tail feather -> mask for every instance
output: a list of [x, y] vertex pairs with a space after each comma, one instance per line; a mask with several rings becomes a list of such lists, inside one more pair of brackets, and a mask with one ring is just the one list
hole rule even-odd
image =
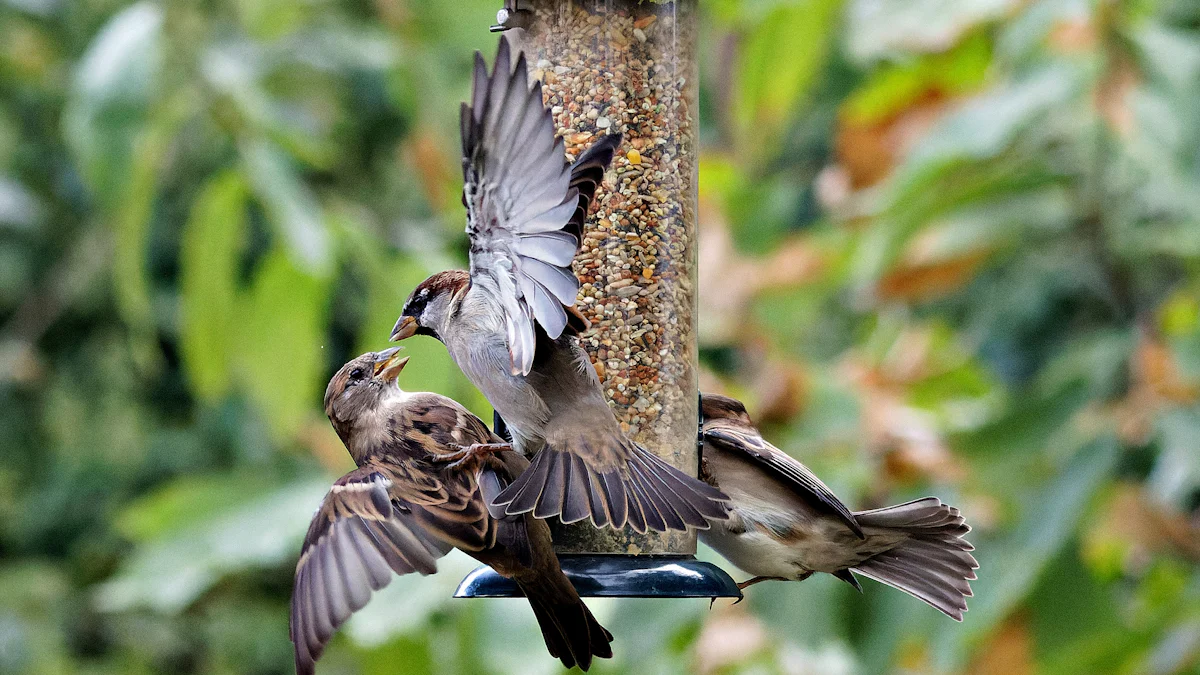
[[968, 552], [975, 548], [961, 537], [971, 530], [957, 509], [943, 504], [937, 498], [930, 497], [890, 507], [854, 513], [855, 518], [868, 534], [873, 530], [899, 531], [908, 535], [900, 544], [850, 569], [857, 573], [903, 591], [925, 602], [960, 622], [967, 608], [966, 598], [973, 595], [969, 582], [977, 578], [975, 571], [978, 567], [976, 559]]
[[535, 455], [529, 468], [492, 501], [495, 506], [504, 506], [508, 516], [532, 511], [537, 518], [559, 517], [568, 524], [590, 517], [595, 527], [633, 528], [636, 532], [707, 529], [710, 521], [728, 518], [724, 503], [729, 499], [719, 490], [680, 471], [639, 446], [622, 439], [621, 453], [627, 458], [624, 466], [604, 471], [589, 466], [585, 458], [548, 445]]
[[589, 670], [593, 657], [612, 658], [611, 644], [613, 635], [600, 625], [562, 572], [558, 571], [553, 578], [543, 575], [536, 579], [516, 580], [529, 601], [539, 625], [549, 653], [560, 660], [565, 668], [577, 666], [584, 671]]

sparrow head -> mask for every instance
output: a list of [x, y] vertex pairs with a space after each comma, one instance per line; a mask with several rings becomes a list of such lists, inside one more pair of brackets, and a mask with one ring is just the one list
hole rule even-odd
[[388, 398], [401, 392], [396, 379], [410, 358], [398, 356], [402, 347], [395, 347], [378, 352], [368, 352], [343, 365], [329, 382], [324, 399], [325, 412], [336, 430], [345, 442], [349, 442], [349, 436], [359, 422], [372, 417], [371, 413], [379, 409]]
[[716, 419], [720, 419], [736, 421], [749, 426], [753, 425], [750, 416], [741, 402], [732, 398], [715, 394], [703, 394], [701, 398], [701, 415], [704, 423]]
[[416, 287], [406, 302], [391, 335], [391, 341], [399, 341], [415, 335], [426, 335], [442, 340], [439, 330], [452, 313], [452, 305], [455, 298], [470, 286], [470, 277], [468, 272], [460, 270], [449, 270], [432, 275]]

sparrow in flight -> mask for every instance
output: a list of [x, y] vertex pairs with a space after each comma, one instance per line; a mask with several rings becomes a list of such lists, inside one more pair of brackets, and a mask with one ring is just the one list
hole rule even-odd
[[437, 559], [456, 547], [515, 581], [530, 602], [549, 651], [567, 667], [589, 668], [593, 657], [611, 658], [611, 634], [596, 621], [558, 565], [547, 524], [528, 515], [510, 516], [490, 506], [490, 501], [527, 468], [528, 462], [516, 452], [462, 452], [474, 446], [501, 443], [480, 420], [453, 400], [436, 394], [401, 391], [396, 379], [409, 359], [398, 357], [399, 348], [364, 354], [344, 365], [329, 382], [324, 401], [326, 414], [358, 467], [336, 481], [318, 509], [305, 538], [295, 576], [290, 623], [297, 673], [309, 675], [333, 632], [368, 601], [371, 592], [388, 584], [394, 574], [434, 574]]
[[516, 450], [532, 458], [531, 467], [499, 495], [496, 501], [509, 515], [531, 512], [538, 518], [557, 516], [568, 523], [590, 518], [595, 526], [631, 527], [638, 532], [701, 529], [726, 516], [721, 492], [673, 467], [624, 436], [604, 397], [599, 380], [577, 338], [589, 323], [574, 307], [579, 284], [571, 269], [590, 203], [621, 138], [617, 133], [603, 137], [568, 166], [561, 139], [556, 139], [551, 115], [543, 104], [540, 82], [529, 85], [524, 54], [517, 57], [514, 68], [507, 42], [502, 39], [492, 73], [476, 54], [472, 102], [461, 107], [464, 192], [470, 240], [470, 271], [445, 271], [429, 277], [412, 292], [392, 333], [393, 341], [424, 334], [443, 341], [454, 361], [506, 421]]
[[701, 404], [703, 445], [701, 476], [730, 496], [731, 518], [700, 534], [701, 540], [744, 571], [756, 576], [738, 587], [769, 580], [804, 580], [817, 571], [831, 574], [861, 590], [856, 573], [906, 592], [961, 622], [978, 564], [970, 552], [974, 547], [962, 538], [971, 530], [957, 510], [932, 496], [876, 510], [851, 512], [806, 466], [764, 440], [740, 402], [724, 396], [703, 394]]

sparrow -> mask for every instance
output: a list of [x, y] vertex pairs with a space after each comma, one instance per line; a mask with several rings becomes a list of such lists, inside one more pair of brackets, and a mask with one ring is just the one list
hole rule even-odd
[[515, 449], [533, 460], [529, 468], [495, 499], [508, 515], [531, 512], [538, 518], [557, 516], [569, 524], [590, 517], [594, 526], [661, 531], [708, 527], [709, 521], [726, 517], [721, 492], [673, 467], [625, 437], [607, 403], [598, 378], [577, 338], [590, 325], [574, 306], [579, 283], [571, 270], [589, 205], [622, 137], [617, 133], [602, 137], [569, 166], [564, 161], [564, 146], [543, 103], [540, 82], [528, 85], [524, 54], [517, 57], [514, 69], [507, 43], [502, 38], [492, 74], [476, 53], [472, 102], [461, 107], [464, 190], [470, 246], [470, 271], [455, 270], [436, 273], [417, 286], [407, 300], [391, 336], [393, 342], [424, 334], [440, 340], [468, 379], [482, 392], [509, 427]]
[[804, 580], [816, 572], [829, 573], [863, 591], [854, 574], [871, 578], [922, 600], [957, 621], [961, 621], [979, 564], [969, 552], [975, 548], [962, 538], [971, 530], [958, 510], [933, 496], [874, 510], [851, 512], [806, 466], [764, 440], [740, 401], [722, 396], [703, 393], [701, 402], [702, 440], [701, 477], [730, 496], [731, 518], [700, 534], [702, 541], [754, 578], [739, 584], [740, 589], [766, 580]]
[[526, 459], [512, 451], [463, 453], [464, 448], [500, 442], [482, 421], [453, 400], [437, 394], [401, 391], [396, 379], [409, 359], [398, 357], [399, 347], [361, 355], [344, 365], [331, 379], [324, 398], [325, 412], [358, 468], [336, 480], [320, 505], [305, 537], [295, 576], [289, 629], [298, 674], [309, 674], [335, 630], [397, 574], [436, 572], [436, 560], [456, 547], [515, 581], [528, 599], [551, 654], [567, 668], [577, 665], [586, 672], [594, 657], [610, 658], [612, 635], [597, 622], [558, 565], [547, 523], [528, 516], [509, 516], [489, 506], [491, 500], [529, 465]]

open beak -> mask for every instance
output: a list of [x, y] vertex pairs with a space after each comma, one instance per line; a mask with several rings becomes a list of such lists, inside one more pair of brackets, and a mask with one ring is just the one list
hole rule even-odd
[[413, 336], [416, 333], [418, 326], [415, 318], [411, 316], [402, 316], [395, 325], [389, 340], [394, 342], [403, 340]]
[[375, 364], [375, 376], [382, 378], [384, 382], [390, 382], [395, 381], [409, 360], [409, 356], [399, 357], [402, 347], [395, 347], [383, 351], [378, 354], [378, 358]]

